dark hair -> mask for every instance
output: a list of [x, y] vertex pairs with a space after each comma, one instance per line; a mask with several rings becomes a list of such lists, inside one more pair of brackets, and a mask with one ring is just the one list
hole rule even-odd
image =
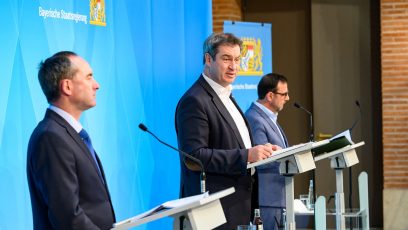
[[205, 54], [207, 53], [211, 56], [214, 61], [215, 57], [218, 52], [218, 47], [222, 45], [226, 45], [233, 46], [238, 45], [242, 51], [242, 44], [243, 44], [242, 40], [231, 33], [213, 33], [206, 39], [203, 45], [203, 64], [205, 64]]
[[77, 69], [72, 67], [71, 62], [69, 58], [71, 56], [77, 56], [77, 54], [73, 52], [69, 51], [61, 51], [48, 58], [44, 61], [42, 61], [39, 65], [38, 79], [42, 89], [49, 103], [53, 102], [60, 97], [61, 94], [59, 86], [61, 80], [66, 79], [71, 79], [77, 73]]
[[257, 90], [258, 94], [258, 99], [264, 99], [267, 93], [270, 92], [276, 92], [278, 83], [280, 82], [287, 83], [288, 81], [288, 79], [284, 76], [280, 74], [276, 73], [270, 73], [263, 76], [258, 84]]

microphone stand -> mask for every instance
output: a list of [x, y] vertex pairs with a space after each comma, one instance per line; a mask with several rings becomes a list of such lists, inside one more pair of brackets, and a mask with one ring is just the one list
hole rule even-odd
[[[312, 113], [309, 113], [310, 121], [309, 119], [310, 125], [310, 135], [309, 140], [312, 144], [315, 140], [314, 139], [314, 133], [313, 118]], [[315, 169], [312, 170], [313, 189], [313, 193], [314, 203], [316, 203], [316, 190], [315, 173]], [[313, 228], [316, 229], [316, 228], [317, 227]], [[313, 156], [314, 158], [314, 153]]]
[[314, 142], [314, 132], [313, 121], [313, 117], [311, 112], [309, 115], [310, 121], [309, 119], [310, 129], [310, 135], [309, 140], [310, 142]]
[[[201, 173], [200, 174], [200, 190], [201, 194], [205, 193], [206, 191], [206, 176], [202, 162], [198, 159], [185, 152], [170, 145], [158, 138], [155, 134], [148, 130], [146, 126], [140, 122], [139, 127], [142, 131], [143, 131], [147, 132], [152, 135], [155, 139], [164, 145], [178, 152], [183, 156], [187, 158], [195, 163], [199, 165]], [[187, 168], [193, 171], [197, 171], [197, 167], [189, 162], [185, 160], [183, 160]]]
[[[310, 125], [310, 135], [309, 140], [312, 144], [314, 141], [314, 133], [313, 118], [312, 113], [309, 112], [310, 121], [309, 119]], [[315, 169], [313, 169], [312, 172], [312, 178], [313, 188], [313, 192], [314, 206], [316, 202], [316, 190], [315, 173]], [[314, 215], [316, 214], [315, 212], [315, 208], [312, 210], [314, 211]], [[316, 229], [316, 225], [314, 225], [314, 229]], [[314, 158], [314, 153], [313, 156]]]
[[[352, 167], [349, 167], [349, 205], [350, 211], [351, 213], [353, 208], [352, 199]], [[359, 109], [359, 116], [355, 121], [349, 130], [351, 134], [351, 132], [354, 128], [360, 119], [361, 119], [362, 115], [360, 104], [358, 100], [356, 100], [355, 103], [356, 105]], [[349, 221], [350, 229], [353, 230], [353, 221], [351, 217]]]
[[[311, 112], [306, 109], [296, 102], [295, 101], [294, 106], [297, 108], [301, 109], [306, 112], [309, 116], [309, 141], [313, 143], [314, 141], [314, 131], [313, 120], [313, 116]], [[313, 169], [312, 172], [312, 176], [313, 192], [313, 196], [314, 204], [316, 201], [316, 191], [315, 174], [315, 169]], [[316, 225], [314, 225], [314, 229], [316, 229]], [[314, 210], [314, 214], [316, 214], [315, 212], [315, 208]], [[314, 154], [312, 152], [313, 156], [314, 158]]]

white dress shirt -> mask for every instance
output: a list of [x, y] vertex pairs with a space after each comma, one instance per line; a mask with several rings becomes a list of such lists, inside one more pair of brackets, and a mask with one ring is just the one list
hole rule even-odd
[[203, 73], [204, 78], [209, 84], [221, 100], [224, 105], [225, 106], [232, 117], [238, 129], [245, 146], [248, 149], [252, 147], [249, 131], [247, 127], [243, 117], [236, 106], [235, 105], [230, 98], [232, 87], [231, 85], [224, 87], [214, 81], [208, 77]]

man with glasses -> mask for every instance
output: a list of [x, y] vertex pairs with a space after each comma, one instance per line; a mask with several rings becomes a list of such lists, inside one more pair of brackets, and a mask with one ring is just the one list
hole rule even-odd
[[[283, 130], [277, 122], [278, 113], [283, 109], [285, 104], [289, 101], [288, 86], [288, 81], [286, 77], [282, 75], [274, 73], [270, 73], [262, 77], [258, 85], [258, 100], [252, 104], [245, 114], [250, 124], [253, 136], [254, 143], [258, 145], [270, 143], [284, 148], [288, 147], [288, 142]], [[274, 162], [269, 164], [257, 167], [259, 188], [259, 203], [264, 229], [273, 230], [281, 226], [283, 221], [282, 216], [282, 212], [285, 207], [285, 178], [279, 174], [279, 162]]]

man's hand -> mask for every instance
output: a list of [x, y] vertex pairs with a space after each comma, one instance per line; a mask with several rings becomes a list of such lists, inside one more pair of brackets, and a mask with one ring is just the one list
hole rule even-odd
[[248, 162], [252, 163], [255, 162], [265, 159], [271, 156], [274, 150], [275, 151], [281, 149], [281, 147], [268, 143], [264, 145], [258, 145], [249, 149], [248, 152]]
[[273, 151], [274, 151], [282, 149], [281, 147], [277, 145], [273, 145], [269, 143], [266, 143], [265, 146], [271, 146]]
[[252, 163], [260, 160], [265, 159], [271, 156], [273, 151], [272, 146], [266, 145], [258, 145], [249, 149], [248, 150], [248, 162]]

